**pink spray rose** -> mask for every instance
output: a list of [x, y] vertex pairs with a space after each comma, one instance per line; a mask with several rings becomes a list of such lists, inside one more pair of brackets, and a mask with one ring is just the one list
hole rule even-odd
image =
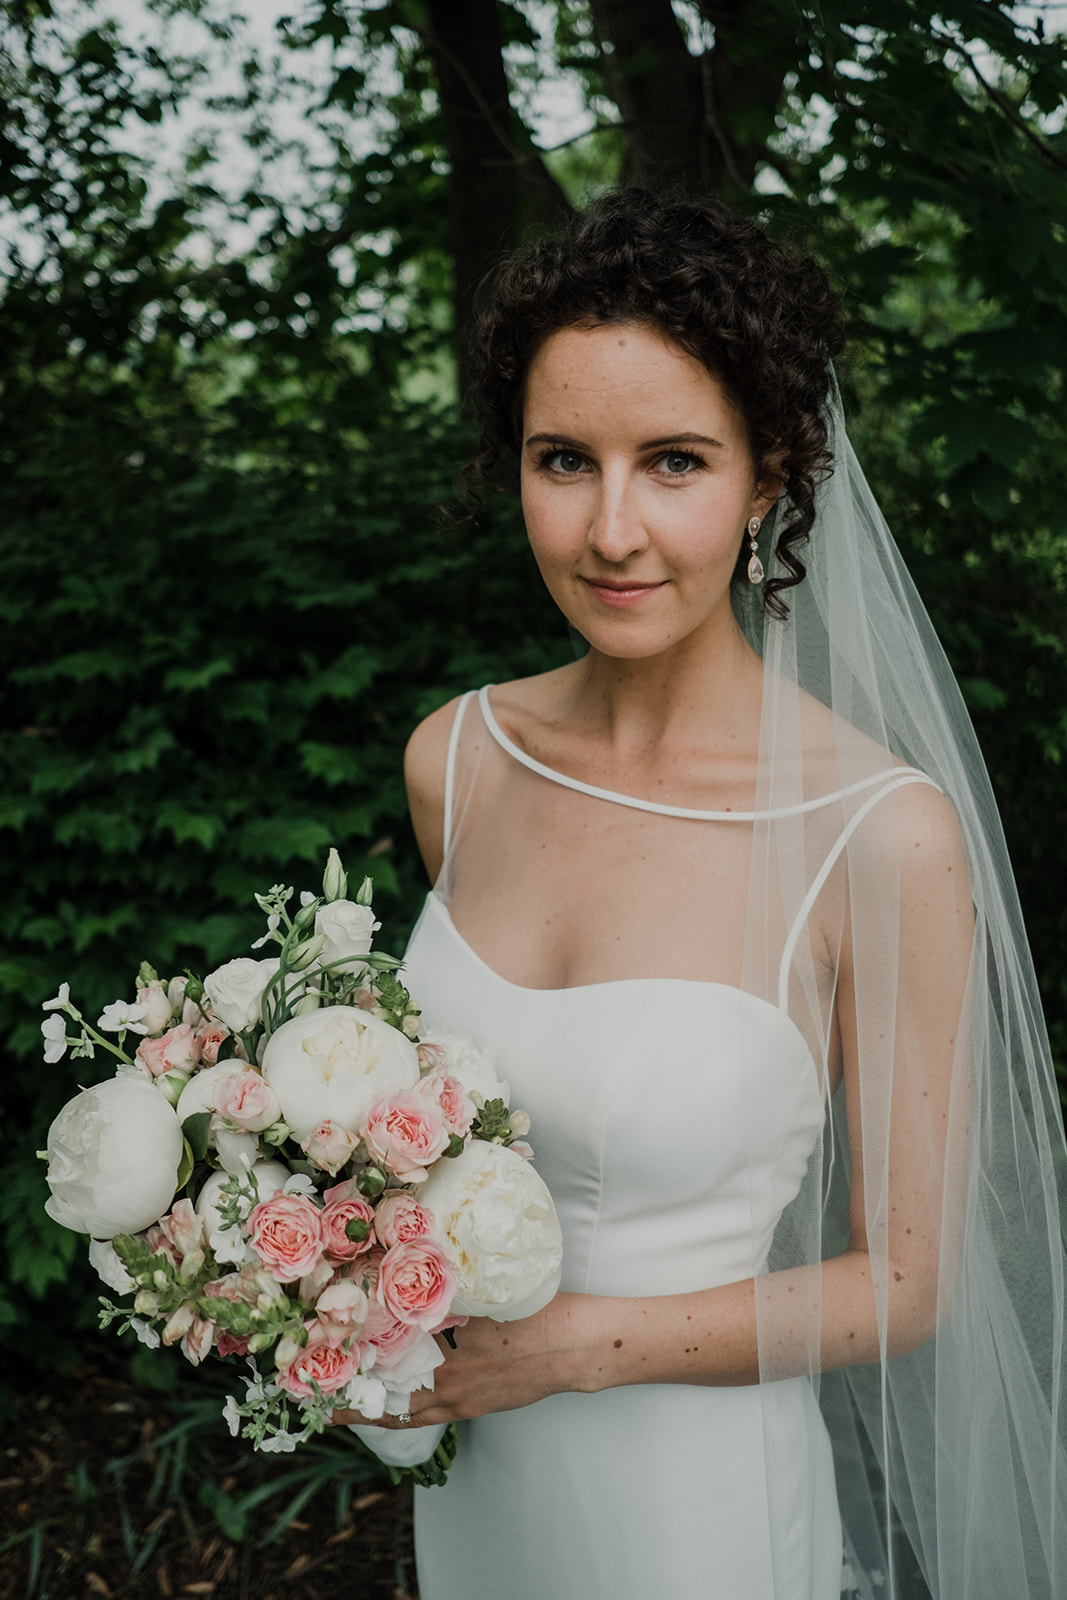
[[200, 1045], [201, 1053], [201, 1061], [204, 1066], [212, 1066], [217, 1064], [219, 1050], [222, 1043], [230, 1034], [230, 1030], [213, 1019], [196, 1029], [196, 1037]]
[[[351, 1261], [371, 1250], [375, 1242], [375, 1212], [370, 1205], [359, 1193], [353, 1180], [325, 1191], [322, 1221], [326, 1252], [329, 1259], [336, 1262]], [[348, 1224], [353, 1221], [366, 1222], [368, 1230], [365, 1239], [348, 1237]]]
[[449, 1144], [449, 1132], [440, 1107], [417, 1092], [397, 1091], [374, 1102], [360, 1132], [373, 1158], [383, 1163], [392, 1174], [406, 1181], [423, 1182], [428, 1176], [426, 1168], [440, 1157]]
[[357, 1374], [364, 1351], [358, 1343], [346, 1350], [340, 1345], [331, 1345], [325, 1329], [315, 1321], [305, 1325], [309, 1329], [307, 1345], [296, 1352], [291, 1362], [274, 1373], [274, 1380], [278, 1387], [298, 1398], [312, 1398], [314, 1391], [311, 1386], [312, 1379], [323, 1393], [333, 1393], [345, 1387]]
[[374, 1293], [378, 1301], [400, 1321], [415, 1325], [427, 1331], [443, 1324], [456, 1288], [456, 1281], [447, 1252], [432, 1240], [420, 1239], [397, 1245], [387, 1252], [381, 1265]]
[[380, 1243], [388, 1249], [396, 1245], [427, 1236], [433, 1228], [433, 1215], [419, 1204], [413, 1195], [405, 1191], [398, 1190], [385, 1193], [374, 1211], [374, 1231]]
[[281, 1115], [280, 1105], [276, 1093], [257, 1071], [250, 1069], [223, 1080], [215, 1096], [216, 1109], [226, 1119], [247, 1131], [260, 1132], [279, 1120]]
[[465, 1137], [473, 1122], [477, 1109], [465, 1092], [459, 1080], [445, 1073], [436, 1071], [422, 1078], [418, 1086], [418, 1092], [440, 1107], [450, 1133]]
[[277, 1193], [253, 1208], [247, 1220], [246, 1227], [251, 1244], [267, 1269], [280, 1283], [290, 1282], [310, 1272], [320, 1259], [325, 1244], [321, 1212], [307, 1196]]
[[159, 1037], [142, 1039], [136, 1051], [136, 1058], [153, 1077], [159, 1077], [170, 1071], [190, 1072], [199, 1064], [201, 1057], [201, 1044], [187, 1024], [183, 1023], [170, 1029]]
[[331, 1345], [341, 1344], [350, 1335], [361, 1333], [369, 1308], [368, 1297], [362, 1288], [352, 1280], [345, 1280], [331, 1284], [322, 1291], [315, 1304], [315, 1314]]
[[359, 1143], [359, 1136], [327, 1119], [312, 1129], [306, 1140], [301, 1141], [301, 1145], [310, 1160], [333, 1175], [350, 1159]]

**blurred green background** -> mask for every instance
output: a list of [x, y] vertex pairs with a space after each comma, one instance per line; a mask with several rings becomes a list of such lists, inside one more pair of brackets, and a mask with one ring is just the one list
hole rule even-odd
[[423, 888], [402, 799], [401, 748], [416, 719], [459, 690], [566, 660], [566, 631], [536, 582], [515, 501], [500, 496], [473, 525], [449, 530], [435, 514], [471, 441], [452, 346], [474, 284], [502, 249], [614, 181], [708, 187], [820, 254], [843, 294], [853, 342], [841, 379], [856, 444], [965, 689], [1001, 806], [1059, 1061], [1067, 1061], [1067, 548], [1064, 366], [1067, 359], [1067, 144], [1063, 8], [832, 0], [409, 0], [240, 7], [200, 0], [9, 0], [0, 5], [0, 505], [2, 935], [0, 993], [6, 1150], [0, 1197], [0, 1341], [45, 1365], [72, 1359], [94, 1312], [81, 1243], [47, 1222], [38, 1147], [52, 1116], [94, 1064], [41, 1065], [40, 1005], [65, 979], [87, 1013], [131, 992], [142, 956], [168, 974], [238, 954], [261, 929], [251, 894], [278, 881], [313, 888], [331, 843], [353, 875], [374, 874], [385, 948], [401, 948]]

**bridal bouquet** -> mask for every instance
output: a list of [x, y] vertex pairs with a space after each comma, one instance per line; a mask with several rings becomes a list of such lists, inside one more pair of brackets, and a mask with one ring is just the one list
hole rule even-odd
[[[89, 1256], [106, 1284], [133, 1304], [102, 1302], [101, 1325], [117, 1320], [149, 1345], [176, 1345], [195, 1367], [210, 1354], [247, 1363], [243, 1397], [229, 1396], [224, 1411], [231, 1429], [263, 1450], [288, 1451], [322, 1429], [334, 1407], [351, 1407], [370, 1419], [404, 1412], [411, 1390], [430, 1386], [442, 1356], [434, 1336], [477, 1316], [514, 1320], [542, 1308], [558, 1289], [563, 1246], [549, 1191], [529, 1163], [528, 1116], [510, 1110], [491, 1061], [462, 1036], [424, 1026], [391, 956], [374, 950], [370, 879], [350, 901], [338, 854], [331, 850], [320, 897], [305, 893], [291, 916], [292, 889], [276, 886], [256, 900], [268, 918], [264, 944], [280, 946], [272, 957], [232, 959], [201, 979], [189, 974], [164, 981], [146, 962], [139, 969], [135, 1001], [108, 1004], [94, 1028], [71, 1001], [67, 984], [45, 1006], [45, 1061], [110, 1054], [116, 1075], [83, 1090], [61, 1110], [48, 1133], [48, 1213], [62, 1225], [91, 1236]], [[404, 1435], [379, 1428], [358, 1430], [384, 1456]], [[414, 1430], [430, 1455], [444, 1430]], [[407, 1436], [405, 1466], [420, 1460], [418, 1440]]]

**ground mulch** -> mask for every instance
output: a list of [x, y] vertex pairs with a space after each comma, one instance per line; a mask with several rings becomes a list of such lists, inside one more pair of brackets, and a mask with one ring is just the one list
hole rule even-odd
[[358, 1457], [339, 1453], [339, 1477], [316, 1491], [279, 1532], [278, 1525], [294, 1495], [271, 1492], [280, 1475], [300, 1470], [300, 1455], [262, 1457], [212, 1424], [173, 1434], [183, 1415], [181, 1399], [133, 1386], [110, 1346], [90, 1347], [82, 1365], [19, 1398], [14, 1416], [0, 1431], [0, 1600], [190, 1600], [198, 1595], [223, 1600], [416, 1600], [409, 1488], [395, 1488]]

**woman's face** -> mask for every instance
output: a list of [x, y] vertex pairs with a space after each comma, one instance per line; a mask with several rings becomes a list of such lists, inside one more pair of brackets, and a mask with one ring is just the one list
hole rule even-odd
[[565, 615], [592, 647], [608, 655], [636, 659], [656, 654], [702, 631], [710, 636], [731, 617], [730, 582], [749, 517], [766, 513], [771, 502], [758, 492], [744, 422], [708, 369], [664, 335], [639, 323], [564, 328], [548, 338], [532, 361], [526, 385], [521, 466], [522, 501], [531, 546], [548, 589]]

